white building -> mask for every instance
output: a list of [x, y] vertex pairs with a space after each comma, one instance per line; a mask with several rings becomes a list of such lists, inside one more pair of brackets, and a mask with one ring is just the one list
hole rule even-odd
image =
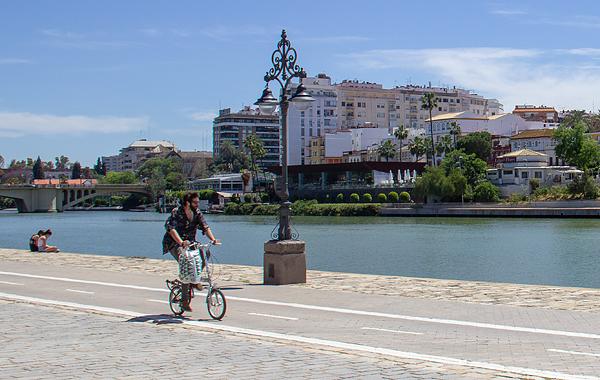
[[[337, 115], [337, 96], [335, 86], [331, 84], [331, 78], [321, 72], [317, 77], [308, 77], [302, 79], [302, 83], [315, 100], [306, 111], [298, 111], [291, 104], [288, 110], [288, 165], [299, 165], [307, 163], [309, 140], [313, 137], [321, 136], [327, 133], [334, 133], [338, 127], [337, 123], [338, 119]], [[295, 92], [298, 84], [297, 83], [290, 86], [289, 97]]]
[[489, 181], [499, 187], [501, 197], [507, 197], [514, 193], [529, 194], [530, 190], [529, 183], [531, 179], [538, 179], [540, 186], [549, 186], [564, 185], [570, 183], [578, 176], [582, 175], [583, 172], [573, 167], [565, 166], [548, 166], [548, 155], [528, 149], [522, 149], [499, 157], [497, 160], [498, 163], [496, 168], [486, 170], [486, 175]]
[[[551, 136], [554, 129], [538, 129], [534, 130], [527, 130], [510, 137], [510, 143], [512, 151], [516, 151], [526, 149], [542, 153], [548, 156], [548, 165], [551, 166], [560, 165], [559, 160], [556, 156], [554, 149], [558, 143], [557, 141], [552, 139]], [[563, 160], [562, 165], [565, 164]]]
[[187, 182], [186, 189], [193, 190], [213, 190], [218, 192], [241, 193], [249, 193], [253, 191], [253, 181], [251, 173], [234, 173], [232, 174], [228, 174], [214, 175], [210, 178], [198, 179]]
[[172, 142], [166, 141], [147, 141], [145, 138], [132, 143], [127, 147], [121, 149], [119, 155], [107, 156], [103, 156], [102, 160], [106, 163], [107, 171], [113, 171], [120, 172], [128, 170], [131, 171], [136, 171], [147, 159], [157, 157], [164, 157], [173, 150], [178, 151], [179, 149]]
[[[450, 134], [451, 126], [451, 122], [457, 122], [461, 129], [461, 135], [465, 135], [473, 132], [484, 131], [488, 132], [492, 135], [506, 135], [510, 136], [516, 134], [520, 130], [525, 130], [526, 121], [512, 114], [508, 114], [494, 115], [489, 117], [475, 114], [469, 111], [463, 111], [461, 112], [443, 114], [432, 117], [433, 125], [433, 133], [435, 141], [440, 141], [441, 137]], [[426, 136], [430, 136], [431, 130], [429, 120], [426, 120]]]

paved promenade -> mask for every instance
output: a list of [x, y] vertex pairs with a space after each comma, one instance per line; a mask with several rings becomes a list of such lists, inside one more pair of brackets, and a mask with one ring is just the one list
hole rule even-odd
[[[164, 278], [174, 278], [177, 269], [175, 261], [59, 253], [32, 253], [22, 250], [0, 249], [0, 342], [0, 378], [31, 379], [77, 378], [178, 379], [194, 378], [319, 379], [348, 378], [373, 379], [591, 379], [600, 376], [600, 297], [600, 290], [437, 280], [308, 271], [308, 284], [281, 286], [253, 286], [262, 283], [262, 268], [223, 265], [220, 281], [231, 306], [223, 322], [208, 321], [206, 311], [195, 301], [194, 312], [181, 319], [165, 314], [151, 314], [166, 307], [155, 303], [165, 299]], [[135, 284], [147, 287], [135, 291]]]

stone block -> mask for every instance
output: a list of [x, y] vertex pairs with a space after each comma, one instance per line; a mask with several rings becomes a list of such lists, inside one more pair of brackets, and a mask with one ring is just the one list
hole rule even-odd
[[264, 284], [273, 285], [280, 285], [296, 283], [306, 283], [306, 264], [305, 243], [301, 241], [280, 241], [273, 240], [265, 242], [264, 267], [263, 278]]

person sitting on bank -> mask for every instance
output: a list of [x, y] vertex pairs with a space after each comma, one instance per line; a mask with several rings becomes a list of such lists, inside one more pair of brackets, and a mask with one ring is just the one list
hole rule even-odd
[[38, 244], [40, 236], [46, 231], [42, 230], [39, 230], [37, 234], [32, 235], [29, 242], [30, 250], [32, 252], [37, 252], [39, 251]]
[[60, 252], [60, 250], [55, 246], [51, 246], [47, 245], [47, 239], [52, 235], [52, 231], [49, 229], [45, 231], [39, 236], [38, 243], [38, 248], [40, 252]]

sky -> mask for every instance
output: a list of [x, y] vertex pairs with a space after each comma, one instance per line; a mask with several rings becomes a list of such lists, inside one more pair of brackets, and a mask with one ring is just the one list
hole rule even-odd
[[212, 150], [212, 121], [222, 107], [237, 111], [257, 101], [264, 87], [264, 74], [272, 67], [271, 58], [284, 28], [298, 55], [297, 62], [311, 77], [324, 72], [336, 83], [346, 79], [380, 83], [386, 88], [410, 84], [465, 88], [487, 98], [497, 98], [504, 106], [505, 112], [511, 112], [517, 104], [547, 105], [560, 110], [577, 109], [600, 110], [600, 1], [453, 1], [307, 0], [300, 2], [274, 1], [154, 1], [150, 0], [56, 1], [0, 0], [0, 154], [7, 162], [40, 156], [44, 162], [63, 155], [86, 166], [94, 165], [98, 157], [118, 154], [120, 149], [141, 138], [172, 141], [182, 150]]

